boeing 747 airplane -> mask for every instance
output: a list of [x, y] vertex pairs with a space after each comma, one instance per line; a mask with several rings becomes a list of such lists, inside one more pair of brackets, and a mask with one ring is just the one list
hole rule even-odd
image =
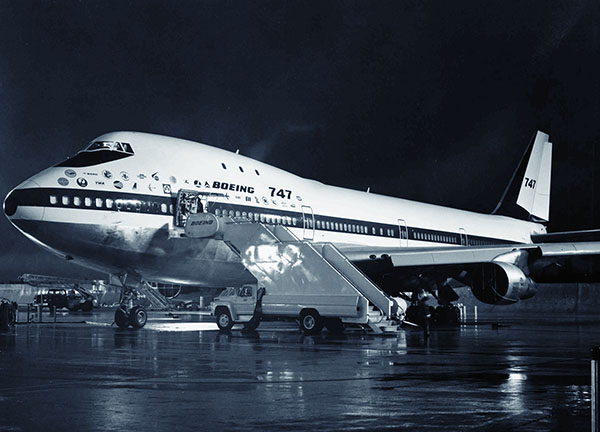
[[[552, 146], [547, 135], [539, 131], [534, 138], [524, 176], [520, 181], [517, 204], [531, 214], [528, 221], [497, 215], [481, 214], [331, 186], [303, 178], [239, 154], [185, 140], [137, 132], [111, 132], [97, 138], [76, 155], [29, 178], [10, 192], [4, 200], [4, 210], [13, 225], [32, 241], [61, 258], [86, 267], [119, 276], [127, 292], [142, 280], [210, 287], [228, 287], [257, 282], [249, 266], [215, 229], [204, 235], [190, 235], [192, 216], [196, 224], [230, 221], [285, 227], [303, 243], [331, 243], [381, 290], [391, 296], [403, 295], [412, 303], [418, 298], [404, 293], [426, 290], [448, 307], [458, 298], [453, 288], [460, 284], [470, 287], [480, 301], [495, 304], [509, 304], [534, 295], [536, 281], [596, 280], [598, 275], [593, 269], [600, 252], [600, 243], [584, 241], [587, 235], [547, 234], [544, 223], [549, 218], [551, 155]], [[145, 325], [145, 311], [124, 296], [120, 314], [126, 313], [137, 328]]]

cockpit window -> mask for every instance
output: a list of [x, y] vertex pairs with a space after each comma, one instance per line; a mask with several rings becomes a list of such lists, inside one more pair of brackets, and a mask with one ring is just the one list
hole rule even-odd
[[91, 143], [85, 151], [107, 150], [125, 152], [125, 153], [134, 154], [132, 147], [129, 143], [124, 143], [113, 141], [96, 141]]
[[133, 156], [134, 152], [130, 144], [128, 143], [112, 141], [94, 141], [84, 150], [79, 152], [78, 154], [56, 165], [59, 167], [81, 167], [92, 166]]

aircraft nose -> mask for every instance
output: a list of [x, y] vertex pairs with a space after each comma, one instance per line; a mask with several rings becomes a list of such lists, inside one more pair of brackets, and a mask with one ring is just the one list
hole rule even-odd
[[13, 190], [9, 192], [7, 196], [5, 198], [3, 205], [4, 212], [6, 216], [10, 218], [12, 216], [16, 213], [18, 206], [18, 200], [15, 193], [15, 192], [14, 188]]
[[4, 200], [3, 209], [6, 216], [10, 219], [42, 220], [44, 213], [44, 207], [40, 206], [40, 203], [36, 202], [39, 194], [40, 186], [35, 182], [31, 180], [28, 180], [8, 193]]

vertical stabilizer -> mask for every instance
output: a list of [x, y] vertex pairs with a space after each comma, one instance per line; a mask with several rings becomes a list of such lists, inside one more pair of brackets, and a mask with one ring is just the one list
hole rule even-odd
[[542, 132], [538, 131], [536, 135], [525, 174], [520, 187], [517, 204], [536, 218], [545, 221], [549, 221], [550, 192], [551, 176], [551, 166], [552, 144], [548, 142], [549, 136]]

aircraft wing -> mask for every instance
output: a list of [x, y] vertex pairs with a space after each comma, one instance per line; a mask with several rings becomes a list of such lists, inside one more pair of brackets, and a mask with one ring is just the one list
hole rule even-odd
[[390, 248], [374, 248], [351, 246], [337, 246], [347, 258], [353, 262], [373, 260], [379, 258], [390, 259], [394, 267], [427, 266], [461, 264], [470, 264], [490, 262], [508, 253], [516, 251], [527, 251], [537, 259], [544, 257], [549, 257], [600, 256], [600, 241], [591, 241], [589, 242], [568, 242], [525, 244], [514, 244], [495, 246], [445, 247], [427, 248], [408, 248], [404, 247]]
[[[509, 304], [532, 296], [535, 292], [535, 283], [600, 282], [600, 240], [587, 242], [569, 242], [514, 244], [494, 246], [447, 247], [429, 248], [370, 248], [351, 246], [338, 246], [341, 252], [376, 283], [382, 289], [389, 293], [414, 292], [425, 287], [432, 292], [454, 280], [471, 287], [476, 297], [485, 303], [496, 304]], [[447, 298], [454, 301], [459, 296], [446, 290]]]

